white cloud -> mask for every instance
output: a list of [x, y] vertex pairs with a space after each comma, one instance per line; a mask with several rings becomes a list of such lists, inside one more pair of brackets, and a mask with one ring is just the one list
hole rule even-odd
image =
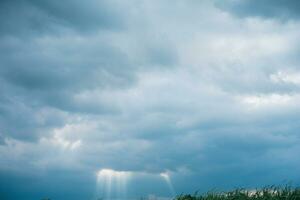
[[276, 83], [284, 83], [291, 84], [300, 85], [300, 72], [294, 71], [277, 71], [279, 72], [270, 75], [271, 82], [272, 81]]
[[258, 107], [265, 106], [267, 107], [287, 105], [292, 102], [293, 98], [293, 97], [289, 95], [271, 94], [269, 95], [252, 95], [239, 97], [240, 100], [244, 103], [249, 105], [250, 106]]

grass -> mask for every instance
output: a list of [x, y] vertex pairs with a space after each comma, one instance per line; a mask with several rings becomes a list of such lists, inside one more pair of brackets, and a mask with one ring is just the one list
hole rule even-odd
[[253, 191], [242, 189], [238, 189], [228, 192], [209, 192], [205, 194], [199, 195], [197, 193], [193, 195], [181, 195], [176, 197], [175, 200], [300, 200], [300, 188], [293, 188], [288, 186], [284, 187], [276, 187], [272, 186], [270, 187], [266, 187], [262, 189], [252, 190]]

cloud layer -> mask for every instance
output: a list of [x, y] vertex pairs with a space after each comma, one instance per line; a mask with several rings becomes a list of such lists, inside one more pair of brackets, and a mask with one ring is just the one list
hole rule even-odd
[[54, 199], [85, 199], [93, 197], [97, 188], [97, 172], [101, 169], [110, 169], [129, 172], [133, 174], [126, 188], [128, 198], [155, 194], [159, 196], [169, 196], [173, 193], [160, 175], [167, 173], [176, 193], [202, 191], [213, 188], [227, 189], [239, 186], [246, 187], [259, 187], [266, 184], [280, 184], [290, 180], [297, 185], [300, 175], [297, 171], [300, 161], [297, 155], [299, 151], [300, 78], [299, 59], [300, 25], [296, 9], [298, 4], [295, 0], [283, 5], [281, 0], [268, 7], [257, 1], [117, 1], [33, 1], [19, 1], [0, 1], [0, 140], [0, 195], [8, 199], [30, 199], [48, 196]]

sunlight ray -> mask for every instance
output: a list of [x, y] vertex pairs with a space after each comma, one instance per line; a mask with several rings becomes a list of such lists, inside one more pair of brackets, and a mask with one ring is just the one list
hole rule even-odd
[[171, 193], [172, 197], [175, 197], [175, 191], [171, 180], [170, 175], [166, 172], [162, 172], [164, 173], [160, 173], [160, 175], [164, 180], [167, 184]]
[[97, 172], [97, 196], [99, 196], [106, 199], [119, 198], [119, 199], [126, 198], [127, 183], [131, 173], [127, 171], [117, 171], [110, 169], [102, 169]]

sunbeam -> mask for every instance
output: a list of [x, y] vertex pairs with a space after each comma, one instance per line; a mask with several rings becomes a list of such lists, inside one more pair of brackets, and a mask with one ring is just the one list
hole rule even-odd
[[175, 191], [171, 180], [170, 178], [170, 174], [169, 176], [168, 172], [167, 172], [160, 173], [160, 176], [164, 179], [168, 186], [172, 196], [173, 198], [175, 195]]
[[110, 169], [102, 169], [97, 172], [97, 196], [100, 197], [107, 199], [117, 198], [122, 199], [120, 198], [125, 199], [126, 197], [127, 183], [128, 179], [130, 176], [131, 172], [123, 171], [117, 171]]

